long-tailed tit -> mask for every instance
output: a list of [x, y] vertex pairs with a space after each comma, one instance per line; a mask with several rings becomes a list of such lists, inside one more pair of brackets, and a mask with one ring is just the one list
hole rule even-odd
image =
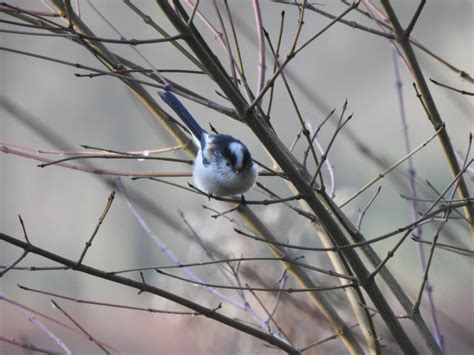
[[242, 194], [249, 190], [255, 183], [257, 175], [257, 167], [254, 163], [250, 153], [246, 146], [239, 140], [229, 135], [221, 134], [209, 134], [202, 128], [178, 99], [175, 95], [167, 90], [159, 95], [175, 112], [181, 119], [194, 136], [195, 140], [199, 147], [199, 150], [194, 162], [193, 175], [193, 179], [198, 188], [209, 194], [220, 196], [226, 196]]

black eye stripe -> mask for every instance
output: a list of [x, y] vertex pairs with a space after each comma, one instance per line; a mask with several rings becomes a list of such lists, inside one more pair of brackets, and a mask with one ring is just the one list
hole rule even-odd
[[229, 145], [233, 143], [239, 143], [244, 147], [243, 151], [242, 164], [243, 167], [249, 167], [252, 163], [252, 159], [249, 150], [245, 149], [245, 145], [239, 140], [233, 137], [228, 135], [219, 134], [217, 135], [210, 135], [211, 141], [208, 150], [214, 152], [221, 152], [217, 154], [219, 154], [228, 162], [233, 166], [235, 166], [237, 162], [237, 157], [234, 152], [229, 149]]
[[243, 162], [243, 166], [246, 166], [250, 164], [252, 160], [251, 157], [251, 156], [248, 150], [246, 148], [244, 151], [243, 161], [241, 162]]
[[222, 156], [233, 165], [235, 165], [236, 159], [235, 155], [232, 153], [228, 147], [226, 147], [222, 149]]

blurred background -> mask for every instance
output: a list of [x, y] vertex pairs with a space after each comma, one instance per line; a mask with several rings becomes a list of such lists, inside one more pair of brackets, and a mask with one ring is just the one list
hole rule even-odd
[[[328, 158], [335, 172], [335, 198], [339, 203], [384, 170], [360, 148], [362, 144], [387, 163], [386, 168], [405, 155], [404, 142], [392, 50], [386, 39], [339, 23], [306, 48], [287, 66], [287, 75], [304, 118], [315, 129], [334, 107], [338, 117], [345, 99], [354, 118], [337, 138]], [[80, 144], [123, 151], [160, 149], [177, 145], [122, 81], [112, 77], [75, 77], [88, 71], [2, 50], [0, 54], [0, 142], [40, 149], [81, 150]], [[0, 232], [19, 238], [23, 237], [18, 215], [22, 215], [32, 244], [76, 261], [93, 230], [112, 190], [117, 190], [113, 178], [52, 166], [40, 169], [34, 160], [0, 152]], [[203, 318], [112, 309], [64, 301], [60, 302], [91, 333], [125, 353], [141, 354], [278, 353], [255, 339]], [[193, 237], [194, 231], [224, 257], [270, 255], [263, 244], [242, 238], [233, 231], [235, 224], [223, 218], [216, 219], [202, 205], [224, 212], [229, 205], [156, 182], [122, 178], [123, 185], [149, 227], [183, 263], [206, 260], [206, 254]], [[177, 310], [184, 309], [157, 297], [70, 271], [11, 271], [0, 279], [1, 292], [10, 299], [64, 321], [64, 317], [50, 306], [50, 297], [19, 290], [17, 284], [82, 299]], [[472, 354], [474, 318], [472, 258], [438, 250], [430, 274], [434, 298], [448, 353]], [[152, 241], [132, 213], [123, 196], [119, 193], [83, 263], [106, 271], [171, 264], [171, 260]], [[469, 0], [443, 1], [428, 1], [412, 34], [419, 42], [450, 63], [472, 75], [474, 71], [473, 32], [474, 4]], [[343, 209], [354, 222], [380, 184], [383, 188], [365, 217], [361, 228], [368, 240], [411, 222], [409, 202], [399, 196], [410, 195], [405, 164]], [[0, 33], [1, 46], [103, 69], [98, 61], [84, 48], [64, 38]], [[473, 126], [473, 99], [431, 84], [430, 88], [455, 148], [464, 156]], [[333, 334], [329, 326], [308, 303], [304, 294], [291, 295], [278, 316], [288, 333], [300, 347]], [[257, 83], [258, 44], [251, 0], [230, 1], [249, 85], [255, 90]], [[312, 229], [286, 207], [277, 205], [252, 208], [283, 242], [319, 246]], [[438, 141], [434, 141], [414, 156], [419, 195], [430, 199], [434, 196], [424, 181], [428, 180], [440, 191], [453, 179]], [[213, 125], [218, 131], [240, 136], [257, 160], [272, 165], [262, 146], [249, 129], [223, 115], [191, 101], [182, 100], [203, 126]], [[146, 39], [160, 37], [122, 2], [103, 0], [92, 3], [127, 39]], [[435, 133], [415, 95], [408, 70], [398, 60], [411, 145], [415, 148]], [[54, 349], [54, 342], [27, 320], [25, 316], [8, 302], [0, 302], [0, 333]], [[417, 257], [416, 244], [407, 240], [388, 265], [413, 300], [417, 296], [422, 274]], [[282, 59], [290, 47], [297, 26], [298, 10], [295, 6], [261, 1], [264, 27], [276, 43], [282, 14], [285, 10], [285, 27], [282, 43]], [[282, 141], [290, 146], [301, 128], [281, 79], [275, 87], [271, 122]], [[157, 69], [196, 69], [170, 43], [136, 46]], [[222, 301], [205, 290], [151, 272], [145, 272], [146, 281], [212, 308]], [[191, 171], [189, 166], [157, 161], [113, 160], [93, 160], [82, 163], [94, 167], [136, 172]], [[415, 50], [426, 77], [472, 92], [472, 85], [421, 51]], [[214, 92], [218, 89], [205, 75], [167, 74], [171, 79], [227, 107], [229, 103]], [[98, 37], [119, 38], [86, 1], [80, 1], [82, 19]], [[439, 241], [472, 248], [472, 238], [465, 223], [450, 223]], [[74, 352], [86, 354], [100, 353], [92, 343], [60, 327], [51, 326]], [[330, 20], [314, 12], [306, 11], [301, 43], [322, 29]], [[176, 33], [153, 0], [135, 4], [171, 33]], [[129, 45], [107, 44], [108, 48], [145, 68], [150, 66]], [[228, 60], [213, 35], [197, 17], [195, 23], [227, 69]], [[418, 2], [398, 1], [393, 4], [404, 26], [409, 22]], [[247, 267], [262, 276], [278, 280], [283, 269], [275, 263], [271, 268], [254, 262]], [[23, 252], [3, 242], [0, 247], [0, 265], [8, 265]], [[262, 177], [258, 180], [283, 196], [291, 195], [285, 184], [274, 177]], [[339, 341], [333, 340], [311, 350], [315, 353], [336, 354], [345, 352]], [[192, 269], [209, 283], [224, 283], [214, 267]], [[322, 1], [314, 5], [329, 13], [339, 15], [347, 6], [335, 1]], [[219, 23], [212, 1], [200, 1], [199, 8], [218, 29]], [[304, 252], [307, 263], [330, 268], [327, 258], [323, 253]], [[41, 1], [11, 1], [10, 5], [49, 12]], [[385, 327], [375, 319], [387, 353], [396, 353], [399, 349], [385, 336]], [[49, 266], [53, 263], [29, 254], [20, 266]], [[352, 11], [346, 18], [376, 29], [376, 23]], [[318, 137], [326, 147], [334, 131], [334, 125], [326, 124]], [[382, 257], [396, 244], [392, 239], [373, 245]], [[224, 314], [253, 321], [232, 305], [224, 305]], [[422, 353], [428, 351], [407, 319], [407, 329]], [[0, 353], [20, 354], [24, 351], [0, 341]], [[302, 160], [306, 146], [300, 142], [293, 153]], [[249, 192], [247, 199], [264, 198], [257, 189]], [[344, 307], [345, 299], [335, 291], [333, 301]], [[423, 236], [430, 241], [434, 229], [426, 225]], [[271, 53], [267, 52], [268, 78], [273, 64]], [[171, 179], [185, 186], [191, 177]], [[182, 151], [165, 155], [189, 159]], [[149, 94], [157, 98], [157, 89], [148, 87]], [[1, 29], [19, 29], [3, 22]], [[10, 16], [0, 12], [0, 19], [13, 20]], [[465, 176], [472, 193], [472, 177]], [[317, 275], [322, 284], [332, 281]], [[347, 324], [354, 323], [348, 310]], [[309, 326], [302, 333], [300, 323]], [[140, 279], [137, 273], [125, 275]], [[224, 293], [236, 298], [232, 290]], [[421, 308], [427, 322], [426, 308]]]

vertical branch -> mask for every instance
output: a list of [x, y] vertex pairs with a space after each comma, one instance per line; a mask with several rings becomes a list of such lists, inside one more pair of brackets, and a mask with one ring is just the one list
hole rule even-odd
[[[281, 13], [281, 17], [280, 28], [278, 33], [278, 37], [273, 64], [273, 73], [276, 71], [279, 63], [278, 62], [283, 33], [284, 29], [285, 17], [285, 13], [283, 10]], [[274, 83], [271, 87], [269, 95], [268, 106], [266, 114], [269, 120], [272, 107], [275, 86]], [[265, 31], [265, 36], [269, 38], [269, 34]], [[302, 128], [301, 132], [302, 134], [303, 130]], [[291, 148], [290, 151], [292, 150]]]
[[230, 10], [229, 3], [228, 5], [228, 0], [224, 0], [225, 5], [227, 14], [228, 16], [232, 31], [232, 34], [237, 53], [238, 61], [239, 59], [240, 73], [241, 73], [244, 78], [245, 74], [243, 62], [238, 39], [233, 20], [232, 13]]
[[299, 14], [297, 28], [295, 36], [289, 52], [289, 56], [294, 55], [296, 51], [297, 42], [298, 42], [304, 22], [304, 15], [306, 7], [306, 0], [303, 0], [301, 5], [299, 8]]

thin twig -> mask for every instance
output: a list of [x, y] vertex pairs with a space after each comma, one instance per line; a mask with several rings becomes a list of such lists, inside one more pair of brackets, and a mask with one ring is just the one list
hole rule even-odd
[[[8, 298], [0, 292], [0, 300], [8, 303], [21, 310], [32, 314], [36, 317], [41, 317], [56, 325], [58, 325], [72, 332], [81, 337], [84, 337], [84, 334], [68, 324], [64, 323], [53, 318], [30, 307], [24, 305], [20, 303]], [[110, 345], [103, 342], [99, 342], [104, 346], [116, 353], [120, 353], [121, 352]], [[64, 355], [64, 352], [60, 353]], [[23, 245], [28, 245], [27, 243]], [[18, 239], [12, 238], [16, 240]]]
[[[389, 33], [382, 32], [372, 28], [364, 26], [356, 22], [343, 19], [340, 19], [337, 21], [352, 28], [368, 32], [375, 35], [386, 38], [391, 39], [395, 39], [395, 36]], [[335, 19], [336, 16], [324, 11], [324, 10], [309, 3], [306, 3], [305, 7], [310, 10], [331, 19]], [[272, 2], [290, 5], [298, 6], [298, 7], [302, 6], [301, 4], [296, 2], [293, 0], [272, 0]]]
[[397, 229], [366, 241], [356, 242], [351, 244], [331, 247], [310, 247], [285, 243], [282, 243], [274, 241], [270, 241], [234, 228], [234, 231], [241, 235], [259, 241], [284, 247], [291, 249], [331, 252], [336, 252], [341, 250], [362, 247], [391, 237], [408, 230], [412, 230], [425, 221], [430, 221], [439, 214], [451, 209], [462, 208], [467, 205], [474, 206], [474, 198], [470, 198], [460, 202], [442, 206], [436, 210], [423, 215], [417, 220]]
[[[140, 45], [173, 42], [177, 41], [183, 38], [183, 35], [179, 35], [169, 36], [164, 38], [146, 39], [138, 40], [140, 39], [132, 39], [128, 40], [123, 38], [120, 39], [106, 38], [90, 36], [74, 31], [73, 29], [69, 30], [64, 27], [63, 29], [67, 33], [49, 33], [31, 32], [19, 31], [4, 29], [0, 29], [0, 32], [22, 35], [49, 37], [60, 37], [73, 40], [74, 39], [81, 39], [93, 42], [98, 42], [129, 45], [136, 46]], [[6, 20], [0, 18], [0, 23], [5, 23], [18, 26], [27, 27], [38, 29], [45, 29], [41, 26], [24, 24]]]
[[228, 0], [224, 0], [224, 2], [229, 20], [231, 26], [233, 38], [237, 53], [237, 57], [239, 61], [240, 71], [243, 77], [245, 77], [245, 74], [243, 62], [238, 39], [234, 24], [232, 15], [232, 11], [230, 9], [228, 2]]
[[21, 226], [22, 227], [23, 235], [27, 243], [30, 244], [30, 243], [26, 229], [24, 222], [20, 214], [18, 215]]
[[257, 77], [258, 79], [256, 93], [260, 92], [264, 86], [266, 66], [265, 57], [265, 50], [264, 31], [264, 27], [262, 22], [262, 18], [260, 9], [259, 0], [252, 0], [252, 3], [255, 17], [257, 37], [258, 37], [258, 68]]
[[443, 131], [445, 126], [443, 124], [431, 137], [395, 163], [390, 167], [376, 177], [371, 180], [365, 185], [355, 193], [345, 200], [339, 207], [342, 208], [363, 192], [365, 191], [376, 182], [384, 177], [393, 170], [400, 165], [410, 158], [420, 150], [430, 143], [431, 141]]
[[359, 5], [359, 1], [356, 1], [347, 9], [336, 18], [327, 25], [315, 35], [301, 47], [294, 52], [290, 55], [288, 55], [283, 63], [278, 66], [278, 68], [267, 82], [265, 86], [258, 94], [252, 102], [246, 109], [246, 112], [250, 112], [258, 105], [265, 94], [273, 85], [274, 82], [283, 71], [288, 64], [295, 56], [299, 52], [307, 45], [324, 33], [331, 27], [336, 23], [337, 23], [339, 19], [343, 17]]
[[146, 179], [159, 182], [180, 188], [181, 189], [199, 194], [207, 197], [207, 198], [225, 202], [242, 204], [249, 205], [264, 205], [264, 206], [282, 203], [292, 201], [300, 200], [303, 197], [300, 195], [291, 196], [284, 198], [269, 200], [246, 200], [231, 198], [223, 197], [219, 196], [211, 195], [201, 190], [192, 184], [188, 183], [188, 188], [184, 186], [157, 178], [145, 176], [136, 176], [131, 179], [133, 180]]
[[193, 22], [196, 12], [200, 2], [200, 0], [196, 0], [196, 2], [193, 7], [192, 12], [187, 22], [187, 25], [190, 26]]
[[[247, 283], [245, 283], [245, 287], [249, 288], [249, 291], [257, 301], [260, 306], [264, 311], [268, 318], [265, 322], [267, 324], [268, 328], [268, 329], [271, 333], [272, 331], [270, 327], [270, 320], [274, 324], [278, 332], [293, 346], [295, 345], [289, 340], [290, 338], [283, 330], [279, 324], [274, 318], [273, 316], [267, 308], [254, 289], [254, 287]], [[276, 297], [279, 299], [282, 292], [278, 292]]]
[[[276, 48], [274, 52], [273, 70], [273, 74], [277, 69], [278, 67], [278, 63], [284, 30], [285, 17], [285, 13], [283, 10], [281, 13], [281, 19]], [[274, 95], [275, 87], [274, 83], [270, 90], [270, 95], [269, 93], [267, 112], [266, 110], [266, 115], [270, 120], [270, 115], [272, 107]], [[266, 37], [270, 37], [265, 29], [264, 33]]]
[[40, 294], [70, 301], [80, 304], [85, 304], [104, 307], [116, 308], [135, 311], [141, 311], [145, 312], [154, 313], [176, 315], [187, 315], [196, 316], [201, 314], [196, 312], [192, 312], [172, 310], [164, 310], [152, 308], [145, 308], [113, 303], [94, 301], [71, 297], [37, 289], [27, 287], [23, 285], [18, 284], [17, 286], [22, 290]]
[[355, 286], [351, 283], [335, 286], [326, 286], [307, 288], [288, 288], [282, 289], [278, 288], [256, 287], [243, 287], [227, 285], [211, 284], [209, 283], [199, 282], [188, 279], [175, 275], [170, 274], [160, 270], [155, 270], [160, 274], [189, 283], [202, 286], [222, 289], [243, 290], [248, 290], [267, 292], [281, 292], [292, 293], [311, 292], [328, 291], [332, 290], [349, 288]]
[[344, 121], [342, 121], [345, 111], [347, 107], [347, 98], [344, 104], [343, 108], [337, 127], [335, 131], [331, 137], [330, 141], [327, 146], [324, 153], [321, 157], [321, 159], [313, 175], [311, 182], [311, 186], [314, 186], [317, 176], [320, 175], [321, 170], [324, 164], [327, 159], [329, 152], [330, 149], [335, 141], [336, 138], [339, 133], [348, 122], [352, 119], [353, 115], [354, 114], [350, 114]]
[[91, 246], [94, 239], [97, 234], [99, 229], [103, 222], [113, 202], [115, 195], [115, 191], [112, 191], [112, 192], [109, 197], [106, 205], [100, 217], [99, 218], [98, 222], [90, 238], [85, 244], [85, 246], [77, 262], [78, 265], [80, 265], [85, 257], [86, 253]]
[[[443, 243], [438, 243], [437, 242], [436, 247], [444, 250], [450, 252], [469, 257], [471, 258], [474, 257], [474, 250], [469, 249], [455, 246]], [[429, 241], [427, 241], [419, 240], [412, 236], [412, 240], [417, 243], [422, 244], [426, 244], [431, 246], [433, 244]]]
[[0, 272], [0, 279], [4, 275], [9, 271], [15, 268], [18, 263], [19, 263], [27, 256], [28, 252], [28, 251], [25, 250], [20, 257], [19, 257], [8, 266], [4, 268], [4, 270]]
[[[303, 348], [300, 349], [301, 353], [302, 353], [312, 348], [320, 345], [331, 340], [337, 339], [338, 337], [337, 333], [330, 336], [315, 342], [308, 345]], [[350, 326], [350, 329], [360, 326], [360, 323], [358, 322]], [[372, 317], [379, 313], [375, 311], [369, 315]]]
[[88, 332], [70, 315], [56, 302], [52, 299], [51, 298], [51, 302], [54, 308], [58, 309], [67, 318], [83, 333], [88, 337], [88, 339], [98, 346], [105, 354], [110, 354], [110, 352], [103, 346]]
[[116, 77], [126, 81], [131, 81], [145, 85], [162, 89], [166, 88], [166, 85], [153, 83], [141, 80], [133, 77], [120, 74], [110, 71], [102, 70], [98, 69], [78, 63], [75, 63], [54, 58], [51, 57], [18, 50], [12, 48], [0, 47], [0, 50], [37, 58], [53, 62], [86, 70], [103, 74], [109, 76]]
[[420, 0], [419, 4], [409, 24], [406, 28], [404, 33], [404, 37], [409, 38], [414, 27], [419, 17], [426, 2], [426, 0]]
[[439, 82], [431, 78], [430, 77], [430, 81], [436, 85], [449, 89], [456, 92], [460, 93], [464, 95], [474, 96], [474, 92], [464, 91], [466, 90], [461, 90], [445, 84]]
[[[56, 163], [56, 165], [66, 168], [87, 173], [100, 175], [104, 175], [121, 176], [130, 177], [137, 176], [138, 174], [142, 177], [187, 177], [191, 176], [191, 172], [173, 172], [151, 173], [137, 173], [137, 171], [121, 171], [106, 169], [92, 168], [86, 167], [79, 165], [75, 165], [67, 163]], [[7, 154], [12, 154], [34, 160], [43, 162], [48, 163], [54, 162], [56, 160], [40, 157], [36, 155], [27, 153], [10, 148], [6, 146], [0, 146], [0, 152]], [[141, 158], [135, 157], [134, 159], [140, 160]]]
[[[288, 94], [292, 103], [292, 105], [298, 118], [303, 134], [307, 141], [312, 154], [314, 160], [317, 165], [319, 164], [317, 156], [308, 131], [305, 126], [305, 123], [295, 97], [286, 78], [286, 76], [282, 71], [281, 76], [284, 82], [285, 87]], [[273, 46], [270, 38], [267, 32], [265, 30], [265, 35], [271, 51], [274, 57], [274, 62], [278, 64], [278, 60], [277, 53]]]
[[188, 165], [192, 165], [192, 161], [183, 159], [164, 157], [158, 157], [141, 155], [141, 156], [127, 154], [123, 155], [118, 155], [99, 154], [95, 155], [83, 155], [73, 156], [51, 161], [43, 164], [39, 164], [38, 167], [43, 168], [53, 165], [59, 164], [68, 161], [76, 160], [93, 159], [104, 159], [108, 160], [112, 159], [113, 160], [117, 159], [136, 160], [155, 160], [162, 161], [175, 162], [184, 164]]
[[359, 216], [357, 223], [357, 230], [359, 230], [360, 231], [363, 219], [367, 211], [375, 200], [379, 193], [380, 193], [381, 189], [382, 186], [379, 186], [374, 194], [367, 204], [364, 209], [360, 211]]
[[[228, 56], [229, 64], [229, 68], [232, 74], [232, 78], [237, 86], [238, 82], [235, 63], [236, 63], [232, 50], [232, 49], [227, 32], [218, 4], [216, 0], [214, 0], [213, 3], [215, 9], [221, 26], [225, 42], [226, 47], [229, 54]], [[195, 12], [195, 10], [192, 11]]]
[[[336, 109], [334, 107], [325, 118], [318, 126], [311, 137], [311, 144], [316, 139], [319, 132], [324, 125], [331, 117], [334, 113]], [[303, 163], [303, 167], [307, 165], [307, 158], [308, 158], [311, 145], [309, 145], [306, 149], [304, 153]]]
[[58, 352], [54, 350], [50, 349], [47, 349], [36, 345], [30, 342], [30, 340], [27, 344], [22, 338], [22, 340], [18, 340], [14, 338], [7, 336], [0, 335], [0, 341], [2, 341], [19, 347], [26, 350], [30, 350], [36, 353], [42, 353], [50, 355], [64, 355], [64, 353], [62, 352]]

